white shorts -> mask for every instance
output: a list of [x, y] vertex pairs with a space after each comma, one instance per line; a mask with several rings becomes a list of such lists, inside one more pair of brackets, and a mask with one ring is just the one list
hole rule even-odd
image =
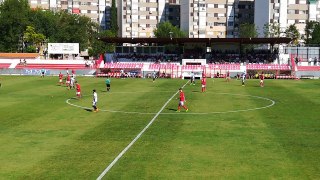
[[60, 84], [62, 81], [62, 79], [59, 79]]
[[184, 101], [179, 101], [179, 105], [182, 106], [184, 106]]
[[66, 81], [66, 84], [70, 84], [70, 81]]
[[263, 83], [263, 80], [260, 80], [260, 83]]
[[92, 106], [96, 106], [97, 103], [94, 101], [92, 102]]
[[82, 93], [80, 92], [76, 92], [77, 95], [80, 95]]
[[202, 88], [206, 87], [206, 85], [202, 85]]

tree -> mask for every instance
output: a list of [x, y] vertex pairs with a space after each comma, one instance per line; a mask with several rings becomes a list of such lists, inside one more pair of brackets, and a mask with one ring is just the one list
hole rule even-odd
[[258, 35], [257, 29], [255, 25], [256, 24], [245, 23], [243, 24], [241, 24], [239, 30], [239, 37], [242, 38], [256, 38]]
[[311, 41], [310, 39], [310, 44], [315, 44], [320, 45], [320, 23], [317, 23], [314, 27], [314, 28], [311, 35], [312, 37]]
[[178, 27], [174, 26], [168, 21], [160, 23], [156, 29], [154, 29], [154, 33], [155, 37], [162, 38], [178, 38], [187, 37], [187, 34], [179, 29]]
[[306, 23], [305, 32], [305, 42], [306, 44], [310, 44], [310, 41], [312, 40], [312, 36], [314, 29], [315, 31], [316, 25], [319, 25], [320, 23], [316, 21], [309, 21]]
[[30, 8], [27, 0], [7, 0], [0, 4], [0, 51], [5, 52], [18, 52], [22, 46], [21, 36], [23, 36], [23, 33], [29, 23], [28, 18], [28, 16], [30, 12]]
[[56, 23], [57, 28], [57, 32], [50, 37], [50, 41], [54, 42], [65, 43], [79, 43], [80, 47], [80, 51], [86, 49], [89, 45], [90, 34], [97, 29], [97, 24], [92, 22], [91, 21], [89, 17], [76, 15], [77, 14], [69, 14], [65, 12], [59, 12], [59, 13], [55, 15], [58, 17], [57, 24]]
[[293, 44], [297, 45], [299, 43], [300, 35], [300, 34], [298, 30], [295, 25], [296, 24], [293, 24], [288, 27], [287, 28], [285, 31], [286, 37], [291, 38], [293, 40]]
[[39, 52], [40, 48], [42, 42], [44, 42], [46, 38], [43, 34], [39, 33], [36, 32], [34, 27], [30, 26], [27, 26], [27, 28], [25, 32], [24, 33], [23, 38], [24, 42], [28, 43], [28, 46], [34, 47], [32, 48], [28, 48], [27, 46], [28, 53], [31, 49], [31, 52], [37, 52], [32, 50], [34, 49], [35, 51], [37, 48]]
[[102, 39], [100, 38], [116, 37], [116, 34], [111, 30], [105, 30], [107, 31], [102, 31], [98, 33], [95, 33], [94, 37], [91, 42], [92, 42], [91, 46], [88, 51], [89, 56], [92, 56], [97, 57], [101, 54], [103, 54], [107, 52], [113, 53], [115, 49], [115, 45], [113, 44], [107, 44], [99, 39]]
[[110, 28], [113, 33], [117, 35], [118, 34], [118, 30], [119, 28], [117, 22], [117, 10], [115, 0], [112, 0], [112, 6], [110, 12], [111, 10], [110, 15], [111, 15], [110, 24]]
[[54, 41], [53, 37], [55, 33], [59, 32], [58, 31], [57, 26], [59, 24], [58, 19], [59, 21], [59, 16], [53, 12], [51, 11], [44, 11], [41, 9], [37, 9], [32, 11], [31, 12], [29, 17], [30, 25], [30, 26], [34, 27], [37, 31], [39, 33], [40, 33], [44, 34], [49, 41]]
[[45, 41], [55, 43], [79, 43], [81, 51], [87, 49], [92, 43], [96, 33], [99, 29], [99, 25], [91, 21], [89, 17], [77, 15], [78, 14], [70, 14], [64, 11], [53, 12], [51, 11], [45, 11], [41, 9], [33, 9], [31, 10], [27, 0], [7, 0], [0, 4], [0, 51], [5, 52], [17, 52], [22, 51], [23, 43], [24, 41], [28, 42], [28, 46], [26, 50], [29, 52], [34, 52], [37, 46], [39, 49], [39, 44]]
[[[242, 38], [256, 38], [258, 35], [257, 29], [255, 25], [256, 24], [245, 23], [243, 24], [241, 24], [239, 28], [239, 37]], [[246, 44], [248, 45], [243, 45], [241, 51], [248, 51], [252, 50], [255, 46], [251, 44]]]
[[264, 37], [280, 37], [280, 32], [281, 34], [280, 27], [279, 23], [270, 23], [272, 24], [266, 23], [263, 28], [264, 33]]

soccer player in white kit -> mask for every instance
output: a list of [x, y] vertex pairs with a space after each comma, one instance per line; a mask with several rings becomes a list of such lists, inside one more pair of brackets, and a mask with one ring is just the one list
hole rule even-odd
[[97, 104], [98, 98], [95, 88], [93, 91], [93, 101], [92, 102], [93, 112], [97, 112], [100, 110], [97, 108]]
[[241, 76], [242, 82], [242, 86], [245, 86], [246, 72], [243, 72]]

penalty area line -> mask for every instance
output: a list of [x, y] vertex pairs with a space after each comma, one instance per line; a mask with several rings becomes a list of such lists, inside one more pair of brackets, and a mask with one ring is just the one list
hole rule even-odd
[[[118, 155], [105, 169], [99, 176], [97, 179], [97, 180], [101, 180], [108, 172], [117, 162], [128, 150], [142, 135], [152, 124], [160, 114], [163, 110], [173, 98], [177, 95], [179, 91], [178, 91], [174, 93], [167, 101], [157, 113], [150, 121], [140, 133], [124, 148]], [[181, 87], [184, 88], [189, 81], [187, 81], [188, 82]]]

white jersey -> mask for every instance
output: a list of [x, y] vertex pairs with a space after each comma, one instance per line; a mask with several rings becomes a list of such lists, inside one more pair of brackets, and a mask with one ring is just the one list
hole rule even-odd
[[245, 80], [246, 76], [246, 74], [244, 73], [240, 76], [242, 76], [242, 80]]
[[97, 93], [95, 91], [93, 94], [93, 102], [97, 103], [98, 99]]

